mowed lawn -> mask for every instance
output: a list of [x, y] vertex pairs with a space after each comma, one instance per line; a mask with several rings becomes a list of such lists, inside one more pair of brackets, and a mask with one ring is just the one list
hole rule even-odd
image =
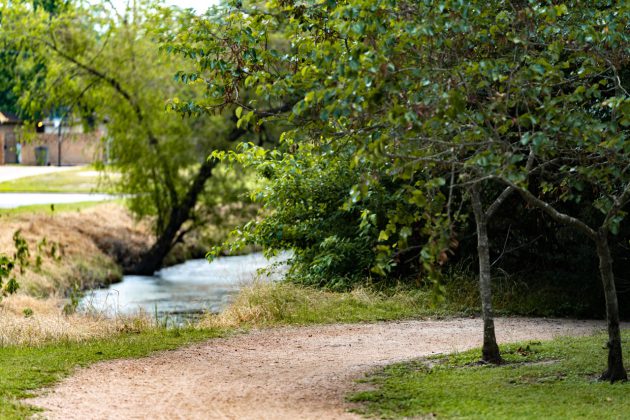
[[[357, 411], [365, 415], [386, 418], [426, 418], [512, 419], [627, 419], [630, 415], [630, 383], [609, 383], [596, 380], [605, 368], [607, 351], [604, 347], [606, 339], [604, 335], [581, 338], [563, 338], [548, 342], [529, 342], [501, 347], [507, 363], [499, 367], [478, 365], [479, 350], [393, 365], [373, 374], [365, 380], [372, 390], [352, 394], [348, 399], [359, 404]], [[630, 358], [630, 330], [623, 333], [624, 355], [627, 368]]]
[[[40, 175], [30, 176], [0, 183], [0, 192], [21, 192], [76, 193], [108, 192], [103, 183], [99, 183], [100, 174], [91, 167], [78, 167], [77, 169]], [[112, 176], [118, 176], [114, 174]]]

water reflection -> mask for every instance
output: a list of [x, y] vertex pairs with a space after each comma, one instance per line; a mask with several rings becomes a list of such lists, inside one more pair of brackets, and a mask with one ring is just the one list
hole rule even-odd
[[248, 255], [218, 258], [210, 264], [205, 260], [191, 260], [182, 264], [163, 269], [152, 276], [125, 276], [122, 282], [103, 289], [98, 289], [87, 293], [81, 301], [80, 310], [87, 311], [96, 311], [110, 315], [135, 313], [142, 311], [162, 317], [166, 314], [176, 317], [180, 317], [202, 312], [218, 312], [224, 308], [243, 285], [251, 282], [257, 278], [257, 270], [268, 266], [285, 258], [272, 261], [265, 259], [260, 252]]

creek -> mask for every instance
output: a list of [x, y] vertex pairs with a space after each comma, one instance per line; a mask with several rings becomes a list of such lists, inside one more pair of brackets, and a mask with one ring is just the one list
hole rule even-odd
[[190, 260], [181, 264], [162, 269], [151, 276], [126, 275], [121, 282], [113, 284], [106, 288], [89, 291], [83, 297], [79, 305], [80, 311], [94, 311], [112, 316], [133, 314], [141, 311], [161, 319], [169, 318], [178, 322], [194, 318], [205, 312], [217, 313], [226, 307], [240, 288], [260, 277], [267, 281], [279, 275], [258, 276], [257, 271], [283, 259], [267, 260], [260, 252], [246, 255], [217, 258], [211, 263], [203, 259]]

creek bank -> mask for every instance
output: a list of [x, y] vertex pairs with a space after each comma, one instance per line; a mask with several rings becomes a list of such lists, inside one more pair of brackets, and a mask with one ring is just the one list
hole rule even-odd
[[110, 284], [121, 280], [125, 265], [135, 260], [137, 255], [145, 250], [152, 239], [147, 225], [135, 222], [127, 210], [119, 204], [109, 203], [71, 211], [0, 214], [2, 225], [0, 232], [0, 252], [11, 254], [15, 252], [14, 236], [17, 231], [24, 240], [29, 250], [29, 258], [22, 270], [17, 270], [22, 293], [40, 298], [65, 296], [71, 291], [83, 290]]
[[106, 286], [120, 281], [123, 277], [122, 265], [144, 250], [152, 240], [149, 227], [142, 223], [137, 223], [124, 207], [115, 202], [90, 206], [65, 207], [64, 211], [45, 209], [37, 211], [0, 211], [0, 253], [14, 254], [16, 249], [13, 237], [19, 230], [19, 237], [28, 248], [29, 255], [23, 267], [16, 267], [14, 273], [20, 285], [18, 292], [0, 300], [0, 346], [15, 345], [34, 346], [61, 341], [74, 342], [110, 337], [123, 332], [140, 332], [155, 327], [154, 320], [141, 316], [120, 316], [109, 318], [97, 313], [80, 313], [76, 311], [81, 297], [85, 290]]
[[[0, 231], [0, 252], [12, 254], [16, 251], [13, 236], [17, 230], [26, 242], [30, 253], [28, 264], [17, 277], [21, 285], [20, 294], [39, 298], [64, 299], [74, 302], [85, 291], [104, 288], [121, 282], [125, 273], [137, 264], [155, 239], [148, 223], [137, 222], [126, 208], [118, 203], [107, 203], [74, 210], [7, 213], [0, 212], [3, 227]], [[169, 267], [189, 261], [191, 257], [203, 258], [210, 246], [209, 241], [218, 241], [222, 239], [213, 233], [214, 226], [210, 226], [204, 231], [194, 231], [175, 247], [171, 255], [165, 262], [164, 272], [169, 273]], [[149, 281], [152, 276], [146, 276]]]

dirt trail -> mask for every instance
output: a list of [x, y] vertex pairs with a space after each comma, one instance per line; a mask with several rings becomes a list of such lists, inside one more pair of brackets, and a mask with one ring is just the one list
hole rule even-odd
[[[459, 351], [480, 345], [482, 326], [480, 319], [454, 319], [442, 321], [413, 321], [371, 324], [336, 325], [263, 330], [223, 339], [216, 339], [182, 349], [159, 353], [143, 359], [103, 362], [79, 371], [30, 403], [45, 408], [44, 416], [55, 419], [271, 419], [357, 418], [348, 412], [344, 397], [355, 385], [353, 381], [378, 366], [433, 354]], [[511, 318], [497, 320], [498, 339], [502, 342], [536, 339], [543, 340], [563, 335], [584, 335], [603, 328], [604, 322]]]

